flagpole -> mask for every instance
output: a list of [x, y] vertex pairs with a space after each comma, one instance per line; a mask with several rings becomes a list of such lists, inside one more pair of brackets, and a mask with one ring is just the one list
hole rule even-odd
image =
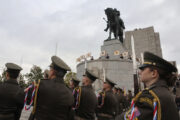
[[[145, 54], [141, 53], [141, 64], [145, 63], [144, 62], [144, 55]], [[140, 83], [140, 87], [142, 90], [140, 82], [139, 85]], [[144, 87], [145, 89], [145, 85], [144, 83]]]
[[85, 62], [85, 69], [87, 69], [87, 62], [86, 58], [84, 58]]
[[137, 72], [137, 67], [136, 56], [135, 52], [134, 39], [133, 35], [131, 35], [131, 44], [132, 50], [133, 64], [133, 71], [134, 85], [134, 95], [136, 95], [138, 93], [139, 89], [138, 85]]
[[144, 56], [142, 52], [141, 54], [141, 64], [145, 63], [144, 62]]

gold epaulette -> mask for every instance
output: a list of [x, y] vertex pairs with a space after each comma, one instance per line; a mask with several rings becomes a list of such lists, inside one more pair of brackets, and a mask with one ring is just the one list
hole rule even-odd
[[[153, 106], [154, 107], [153, 103], [154, 105], [154, 102], [157, 102], [157, 120], [161, 120], [161, 105], [160, 101], [158, 97], [152, 90], [146, 89], [145, 90], [149, 92], [149, 93], [153, 98], [153, 100], [151, 100], [151, 99], [147, 97], [148, 98], [144, 97], [146, 98], [142, 98], [139, 99], [140, 96], [143, 92], [144, 91], [141, 91], [131, 100], [135, 101], [133, 102], [136, 103], [138, 99], [141, 101], [139, 102], [144, 102], [148, 103], [154, 110]], [[128, 115], [129, 114], [131, 113], [131, 109], [125, 113], [126, 120], [129, 120]], [[138, 118], [134, 119], [137, 120], [138, 120]]]
[[149, 93], [154, 97], [153, 102], [157, 102], [158, 104], [157, 109], [158, 107], [157, 112], [157, 116], [158, 114], [157, 119], [157, 120], [161, 120], [161, 104], [159, 99], [157, 95], [151, 90], [149, 90]]
[[83, 89], [79, 86], [75, 88], [75, 91], [78, 92], [79, 90], [78, 97], [78, 108], [80, 106], [80, 102], [82, 90]]
[[132, 99], [135, 103], [139, 97], [142, 93], [142, 91], [141, 91]]
[[39, 88], [40, 82], [41, 80], [39, 78], [38, 83], [34, 82], [34, 85], [37, 87], [35, 93], [34, 102], [34, 106], [32, 112], [32, 114], [34, 114], [36, 110], [37, 100], [37, 96]]
[[[103, 91], [99, 93], [98, 100], [102, 101], [101, 102], [101, 104], [98, 104], [98, 108], [101, 108], [104, 104], [105, 95], [106, 95], [104, 91]], [[101, 95], [101, 99], [99, 98]]]

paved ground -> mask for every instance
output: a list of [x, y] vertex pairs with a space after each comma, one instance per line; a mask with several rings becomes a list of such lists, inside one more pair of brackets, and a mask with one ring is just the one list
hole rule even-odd
[[20, 120], [28, 120], [30, 114], [32, 110], [32, 107], [31, 109], [27, 111], [23, 110], [21, 116]]

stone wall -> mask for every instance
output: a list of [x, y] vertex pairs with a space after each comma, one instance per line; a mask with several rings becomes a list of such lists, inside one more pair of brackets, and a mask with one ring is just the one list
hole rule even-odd
[[[102, 84], [104, 76], [103, 69], [105, 69], [105, 73], [106, 77], [112, 80], [118, 84], [121, 88], [126, 88], [126, 90], [132, 90], [133, 86], [133, 74], [132, 61], [128, 60], [109, 60], [103, 59], [105, 60], [99, 59], [98, 60], [88, 61], [87, 64], [87, 68], [91, 70], [101, 78], [101, 80], [97, 80], [94, 84], [96, 90], [102, 89]], [[77, 77], [81, 80], [82, 80], [82, 76], [84, 72], [84, 62], [77, 65]]]
[[141, 29], [136, 29], [133, 31], [129, 31], [125, 32], [125, 42], [124, 44], [129, 51], [131, 53], [132, 53], [131, 46], [131, 35], [135, 36], [134, 37], [135, 49], [136, 55], [139, 59], [140, 58], [140, 54], [144, 52], [144, 51], [148, 51], [153, 53], [161, 57], [162, 57], [162, 52], [160, 42], [159, 33], [154, 32], [154, 28], [153, 27], [150, 27]]

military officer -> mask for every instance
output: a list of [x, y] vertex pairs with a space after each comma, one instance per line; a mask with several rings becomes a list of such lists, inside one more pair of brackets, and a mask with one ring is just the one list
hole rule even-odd
[[17, 79], [22, 68], [16, 64], [12, 63], [6, 63], [6, 65], [5, 65], [7, 69], [5, 75], [6, 79], [3, 84], [2, 82], [0, 85], [0, 120], [19, 120], [20, 118], [21, 112], [23, 108], [24, 102], [24, 91], [18, 84]]
[[72, 114], [72, 107], [74, 100], [72, 94], [72, 93], [66, 86], [63, 79], [65, 74], [68, 72], [66, 71], [70, 71], [70, 68], [69, 67], [63, 60], [56, 56], [52, 56], [51, 58], [52, 62], [50, 66], [49, 74], [48, 75], [48, 79], [44, 79], [40, 81], [39, 87], [37, 95], [37, 99], [36, 110], [34, 116], [35, 120], [72, 120], [73, 116], [71, 116]]
[[98, 120], [114, 120], [114, 118], [118, 113], [119, 106], [118, 105], [118, 101], [116, 97], [113, 93], [112, 88], [114, 87], [115, 83], [111, 80], [107, 78], [106, 79], [106, 80], [103, 85], [103, 92], [101, 92], [98, 98], [98, 103], [97, 114]]
[[93, 89], [92, 84], [98, 77], [91, 71], [87, 69], [84, 75], [83, 76], [82, 82], [83, 86], [76, 88], [76, 90], [74, 94], [75, 102], [75, 107], [74, 105], [75, 113], [75, 120], [95, 120], [95, 110], [97, 106], [97, 99], [95, 93]]
[[132, 99], [131, 108], [130, 110], [121, 116], [116, 119], [118, 120], [126, 119], [129, 120], [175, 120], [179, 120], [179, 117], [175, 103], [170, 91], [169, 91], [168, 87], [173, 85], [177, 78], [176, 71], [177, 73], [177, 68], [167, 61], [149, 52], [145, 52], [144, 55], [144, 61], [143, 65], [139, 67], [140, 71], [139, 73], [140, 77], [140, 80], [146, 85], [146, 89], [140, 92]]
[[74, 88], [78, 87], [80, 82], [79, 78], [78, 80], [77, 77], [73, 76], [75, 77], [72, 77], [72, 80], [70, 82], [70, 87], [73, 91], [74, 89]]

